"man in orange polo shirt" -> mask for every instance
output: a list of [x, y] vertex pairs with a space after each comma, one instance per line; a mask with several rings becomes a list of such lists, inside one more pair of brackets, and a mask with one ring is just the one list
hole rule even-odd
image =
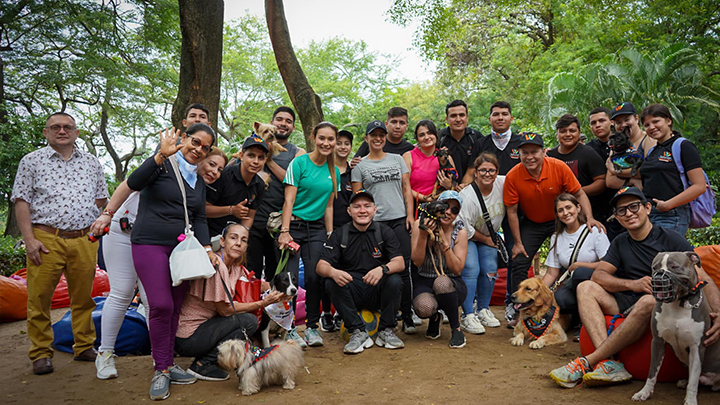
[[[569, 167], [562, 161], [545, 156], [542, 136], [531, 132], [523, 132], [519, 146], [521, 165], [517, 165], [507, 173], [504, 189], [504, 203], [507, 208], [508, 221], [515, 241], [512, 251], [512, 292], [526, 278], [532, 259], [544, 241], [553, 234], [555, 227], [554, 200], [557, 196], [565, 192], [572, 194], [577, 198], [587, 218], [588, 227], [596, 227], [605, 231], [603, 226], [593, 218], [591, 205], [580, 184]], [[524, 214], [522, 224], [518, 218], [518, 205]], [[516, 323], [517, 319], [508, 324]]]

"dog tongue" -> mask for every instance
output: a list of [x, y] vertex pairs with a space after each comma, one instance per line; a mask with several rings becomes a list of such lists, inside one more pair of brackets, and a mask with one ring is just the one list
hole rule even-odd
[[514, 304], [514, 309], [516, 310], [521, 309], [519, 308], [523, 305], [521, 304]]

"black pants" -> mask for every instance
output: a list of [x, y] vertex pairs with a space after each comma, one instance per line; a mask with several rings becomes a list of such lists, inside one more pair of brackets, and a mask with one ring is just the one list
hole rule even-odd
[[265, 279], [269, 281], [273, 278], [278, 263], [276, 255], [276, 243], [265, 227], [267, 222], [267, 218], [261, 219], [256, 216], [255, 220], [249, 234], [247, 254], [247, 268], [255, 273], [259, 278], [262, 273]]
[[341, 288], [332, 278], [325, 278], [325, 289], [329, 294], [336, 309], [344, 321], [346, 327], [350, 332], [364, 327], [364, 322], [357, 311], [361, 309], [367, 309], [373, 311], [379, 310], [381, 314], [380, 318], [379, 329], [394, 328], [397, 324], [395, 315], [399, 308], [403, 287], [402, 279], [398, 273], [383, 276], [376, 286], [372, 286], [365, 283], [361, 277], [353, 274], [353, 280]]
[[574, 320], [579, 320], [578, 305], [576, 291], [577, 287], [580, 283], [591, 279], [594, 270], [586, 267], [579, 267], [573, 271], [570, 283], [564, 284], [557, 289], [554, 295], [559, 307], [561, 314], [568, 314], [572, 315]]
[[527, 278], [527, 273], [532, 263], [532, 260], [542, 244], [546, 240], [554, 233], [555, 225], [555, 220], [542, 223], [536, 223], [525, 217], [520, 221], [520, 230], [522, 243], [528, 256], [520, 255], [513, 259], [512, 268], [512, 288], [517, 289], [520, 283]]
[[403, 285], [401, 301], [399, 307], [402, 312], [403, 319], [407, 321], [411, 321], [412, 291], [412, 283], [410, 275], [411, 238], [406, 226], [406, 217], [396, 219], [387, 221], [379, 221], [392, 229], [396, 236], [400, 244], [400, 250], [403, 256], [405, 267], [403, 272], [398, 273], [402, 280]]
[[180, 355], [186, 357], [194, 357], [198, 359], [202, 358], [211, 362], [216, 362], [218, 353], [218, 345], [227, 340], [236, 339], [246, 340], [256, 332], [257, 328], [257, 319], [253, 314], [245, 313], [241, 313], [225, 317], [223, 316], [217, 316], [210, 319], [201, 324], [191, 336], [187, 338], [182, 338], [176, 337], [175, 344], [175, 351]]
[[[299, 263], [300, 257], [302, 257], [304, 268], [304, 282], [306, 293], [306, 326], [309, 328], [317, 328], [320, 317], [320, 304], [322, 292], [321, 283], [321, 279], [316, 272], [316, 267], [323, 249], [323, 245], [327, 239], [326, 231], [323, 220], [313, 221], [310, 222], [298, 220], [290, 222], [290, 235], [296, 243], [300, 244], [300, 250], [299, 254], [290, 255], [287, 266], [287, 270], [298, 276], [299, 274]], [[280, 251], [276, 250], [277, 257], [280, 258]]]
[[[511, 296], [515, 291], [512, 284], [512, 265], [513, 261], [511, 257], [512, 255], [512, 249], [515, 243], [514, 237], [510, 228], [508, 219], [506, 214], [502, 223], [503, 235], [508, 255], [508, 261], [506, 264], [506, 289], [505, 304], [512, 304]], [[521, 212], [517, 212], [520, 219], [521, 217]], [[501, 261], [499, 257], [498, 264], [500, 266]]]

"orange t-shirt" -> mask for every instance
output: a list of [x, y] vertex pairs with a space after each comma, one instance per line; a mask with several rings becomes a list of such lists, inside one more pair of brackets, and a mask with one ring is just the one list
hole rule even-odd
[[504, 205], [511, 206], [518, 204], [525, 215], [532, 221], [538, 223], [551, 221], [555, 220], [554, 209], [554, 202], [556, 197], [563, 192], [574, 194], [580, 190], [581, 186], [569, 167], [562, 161], [554, 158], [544, 157], [540, 175], [538, 179], [533, 178], [522, 164], [518, 164], [507, 173], [504, 188]]

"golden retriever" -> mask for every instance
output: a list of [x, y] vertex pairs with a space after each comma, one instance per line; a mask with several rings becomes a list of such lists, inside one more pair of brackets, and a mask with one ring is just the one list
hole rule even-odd
[[[531, 278], [521, 282], [517, 291], [511, 296], [516, 310], [520, 310], [520, 318], [514, 330], [515, 335], [511, 340], [512, 346], [522, 346], [526, 339], [536, 339], [528, 344], [531, 349], [540, 349], [546, 345], [567, 342], [567, 337], [559, 320], [559, 310], [553, 294], [540, 278]], [[555, 311], [550, 312], [553, 306]]]

